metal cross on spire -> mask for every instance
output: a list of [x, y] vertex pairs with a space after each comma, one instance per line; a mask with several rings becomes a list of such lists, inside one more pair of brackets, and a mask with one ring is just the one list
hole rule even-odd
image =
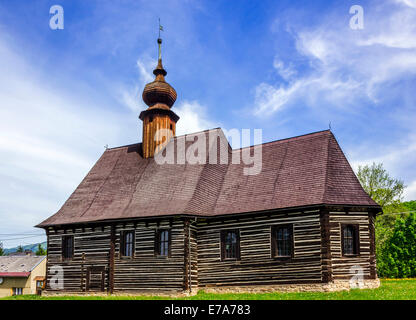
[[159, 36], [157, 40], [158, 44], [158, 51], [159, 49], [158, 59], [161, 60], [161, 46], [162, 40], [160, 36], [160, 31], [164, 31], [163, 28], [163, 27], [160, 23], [160, 17], [159, 20]]
[[164, 31], [163, 28], [163, 27], [160, 23], [160, 17], [159, 20], [159, 39], [160, 37], [160, 31]]

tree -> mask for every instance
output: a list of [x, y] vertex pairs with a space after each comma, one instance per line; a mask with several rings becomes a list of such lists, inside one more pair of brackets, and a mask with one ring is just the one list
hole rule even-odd
[[372, 199], [378, 203], [383, 208], [388, 205], [392, 205], [399, 204], [402, 199], [403, 190], [405, 188], [403, 180], [392, 178], [383, 167], [382, 163], [377, 164], [373, 162], [371, 166], [367, 165], [363, 166], [359, 166], [357, 176], [362, 186]]
[[391, 240], [393, 237], [395, 228], [399, 220], [404, 221], [408, 216], [409, 206], [413, 205], [410, 203], [408, 207], [405, 203], [401, 202], [403, 193], [405, 187], [403, 181], [399, 179], [392, 178], [384, 168], [382, 163], [377, 164], [373, 162], [372, 165], [359, 166], [357, 176], [362, 186], [369, 196], [383, 208], [383, 215], [377, 217], [375, 224], [376, 247], [377, 265], [378, 273], [380, 277], [387, 277], [393, 274], [391, 258], [388, 254], [391, 250], [392, 245]]
[[405, 211], [416, 211], [416, 200], [412, 200], [412, 201], [403, 202], [403, 205], [408, 209]]
[[416, 277], [416, 213], [411, 213], [405, 218], [397, 218], [392, 235], [385, 243], [384, 247], [378, 258], [378, 267], [379, 275], [383, 277], [397, 278], [410, 277]]
[[35, 254], [38, 256], [46, 255], [46, 252], [42, 247], [40, 243], [38, 244], [38, 248]]
[[16, 251], [16, 252], [20, 253], [25, 251], [24, 250], [22, 246], [20, 245], [19, 245]]
[[0, 241], [0, 256], [1, 256], [5, 255], [4, 248], [3, 250], [3, 245]]

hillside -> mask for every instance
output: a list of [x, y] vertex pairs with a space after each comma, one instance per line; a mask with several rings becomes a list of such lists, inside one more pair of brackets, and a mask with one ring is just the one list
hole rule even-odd
[[[23, 250], [30, 250], [34, 252], [36, 252], [38, 247], [39, 243], [34, 243], [36, 244], [31, 244], [23, 246]], [[9, 253], [16, 252], [18, 248], [19, 247], [14, 247], [12, 248], [6, 248], [4, 249], [5, 255], [8, 255]], [[42, 248], [46, 250], [47, 246], [47, 241], [40, 243], [42, 247]]]

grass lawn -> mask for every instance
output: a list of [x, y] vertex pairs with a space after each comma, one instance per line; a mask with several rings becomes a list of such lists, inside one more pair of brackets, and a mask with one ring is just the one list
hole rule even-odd
[[289, 293], [269, 293], [249, 294], [239, 293], [233, 294], [229, 293], [223, 294], [212, 294], [201, 291], [196, 295], [188, 297], [173, 298], [164, 296], [87, 296], [67, 296], [41, 297], [34, 295], [24, 295], [4, 298], [0, 300], [164, 300], [168, 299], [187, 300], [397, 300], [416, 300], [416, 279], [408, 279], [406, 280], [382, 280], [380, 288], [374, 289], [356, 289], [348, 291], [332, 292], [325, 293], [319, 292]]

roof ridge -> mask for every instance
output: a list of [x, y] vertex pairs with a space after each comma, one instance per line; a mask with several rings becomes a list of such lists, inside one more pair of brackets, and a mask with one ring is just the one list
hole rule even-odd
[[[321, 134], [327, 132], [332, 132], [328, 129], [324, 129], [326, 130], [321, 130], [308, 133], [280, 139], [270, 141], [259, 144], [252, 145], [244, 147], [237, 148], [235, 149], [231, 149], [231, 151], [236, 151], [240, 150], [254, 147], [262, 145], [262, 146], [265, 145], [282, 142], [288, 140], [296, 139], [305, 137], [313, 135]], [[199, 134], [204, 133], [215, 131], [223, 131], [221, 127], [215, 127], [217, 128], [207, 129], [191, 133], [181, 134], [183, 135], [174, 136], [173, 139], [177, 139], [183, 137]], [[136, 143], [115, 147], [109, 148], [106, 150], [114, 150], [120, 148], [126, 148], [126, 147], [139, 145], [143, 142], [138, 142], [140, 143]], [[229, 143], [228, 139], [226, 139], [228, 143], [229, 145]]]
[[184, 137], [197, 134], [207, 132], [213, 131], [217, 131], [219, 130], [223, 131], [221, 127], [215, 127], [217, 128], [207, 129], [191, 133], [187, 133], [180, 135], [172, 137], [175, 139], [175, 138]]
[[113, 150], [121, 148], [127, 148], [125, 147], [135, 146], [140, 144], [143, 142], [137, 142], [139, 143], [134, 143], [120, 146], [108, 148], [107, 148], [106, 152], [108, 150]]
[[260, 144], [252, 145], [235, 149], [232, 151], [239, 150], [255, 147], [258, 146], [262, 145], [261, 146], [278, 143], [283, 142], [288, 140], [292, 140], [309, 136], [321, 134], [325, 132], [330, 132], [329, 128], [324, 130], [322, 130], [305, 134], [303, 134], [291, 137], [285, 138], [280, 139], [266, 142]]

